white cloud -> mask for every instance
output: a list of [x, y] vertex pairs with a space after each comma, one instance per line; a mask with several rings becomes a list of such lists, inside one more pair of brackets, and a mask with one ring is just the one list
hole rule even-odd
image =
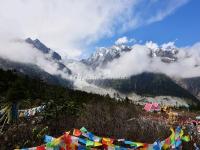
[[[106, 36], [112, 36], [122, 30], [126, 31], [146, 24], [161, 20], [181, 6], [186, 3], [186, 0], [165, 1], [166, 5], [165, 9], [156, 8], [157, 12], [149, 13], [153, 5], [160, 1], [149, 1], [147, 5], [150, 5], [149, 9], [140, 11], [141, 4], [147, 4], [145, 0], [140, 1], [136, 0], [85, 0], [83, 1], [77, 0], [1, 0], [0, 11], [0, 57], [7, 58], [14, 61], [26, 63], [36, 64], [46, 71], [51, 74], [60, 74], [65, 78], [69, 77], [62, 72], [58, 71], [58, 67], [55, 62], [51, 61], [39, 52], [32, 48], [21, 40], [28, 37], [40, 39], [43, 42], [49, 47], [56, 50], [58, 52], [63, 56], [67, 56], [69, 58], [74, 58], [80, 56], [85, 49], [92, 43]], [[147, 53], [145, 45], [134, 45], [135, 50], [123, 55], [119, 60], [115, 60], [104, 69], [97, 70], [97, 73], [92, 71], [82, 64], [76, 68], [71, 65], [71, 68], [75, 68], [75, 73], [79, 73], [85, 76], [86, 74], [90, 77], [127, 76], [149, 69], [149, 61], [145, 54]], [[134, 39], [128, 40], [126, 36], [121, 39], [121, 43], [134, 42]], [[185, 63], [195, 64], [192, 59], [188, 62]], [[158, 67], [158, 70], [164, 66]], [[118, 74], [119, 70], [123, 71]]]
[[[58, 52], [63, 56], [68, 55], [68, 57], [75, 57], [80, 56], [83, 51], [87, 48], [87, 46], [105, 36], [110, 36], [112, 35], [122, 28], [128, 30], [150, 22], [159, 21], [179, 7], [184, 4], [186, 0], [178, 0], [166, 2], [166, 7], [163, 12], [158, 8], [161, 11], [157, 11], [151, 15], [145, 15], [148, 14], [152, 14], [147, 11], [143, 10], [138, 12], [138, 7], [140, 7], [141, 3], [146, 3], [145, 0], [140, 1], [136, 0], [85, 0], [83, 1], [77, 0], [6, 0], [1, 0], [0, 11], [0, 39], [6, 36], [10, 39], [17, 38], [28, 38], [26, 37], [38, 38], [50, 47]], [[157, 3], [149, 0], [148, 5], [153, 4], [157, 5]]]
[[27, 44], [24, 40], [13, 40], [9, 41], [1, 39], [2, 45], [1, 43], [0, 50], [0, 58], [2, 58], [10, 60], [16, 62], [28, 64], [34, 64], [38, 66], [50, 74], [55, 75], [61, 75], [63, 78], [68, 79], [69, 79], [69, 75], [66, 73], [60, 70], [58, 64], [50, 58], [50, 55], [45, 55], [41, 52], [38, 50], [34, 49], [31, 45]]
[[190, 1], [188, 0], [169, 0], [168, 3], [166, 3], [165, 7], [157, 10], [157, 11], [156, 15], [149, 17], [147, 21], [148, 24], [154, 22], [160, 21], [167, 16], [175, 12], [176, 9], [182, 6], [188, 2]]
[[[76, 73], [78, 78], [85, 79], [108, 78], [120, 78], [129, 77], [133, 75], [139, 74], [143, 72], [148, 72], [163, 73], [170, 76], [175, 77], [181, 78], [194, 77], [200, 76], [200, 43], [197, 43], [191, 46], [185, 47], [176, 47], [175, 42], [170, 42], [159, 45], [151, 41], [144, 43], [144, 45], [140, 44], [134, 44], [131, 51], [127, 52], [122, 52], [119, 58], [115, 59], [102, 68], [103, 67], [98, 67], [95, 71], [81, 63], [77, 63], [67, 64], [74, 73]], [[178, 49], [178, 53], [176, 53], [177, 61], [170, 63], [163, 62], [160, 57], [149, 57], [150, 49], [156, 51], [160, 49], [160, 48], [165, 51], [170, 51], [169, 47], [173, 48], [172, 51], [173, 52]], [[129, 39], [126, 40], [129, 41]]]
[[125, 36], [124, 36], [120, 38], [118, 38], [115, 42], [115, 44], [118, 45], [130, 43], [135, 43], [136, 41], [137, 40], [133, 38], [129, 39]]
[[123, 37], [122, 37], [116, 40], [115, 44], [118, 45], [125, 44], [129, 42], [128, 38], [125, 36]]
[[[129, 43], [136, 43], [137, 41], [136, 39], [132, 38], [129, 40]], [[139, 42], [140, 41], [138, 41], [138, 42]]]
[[153, 50], [157, 50], [159, 48], [158, 44], [151, 41], [147, 41], [145, 45], [147, 46], [145, 47], [152, 49]]
[[152, 42], [148, 42], [144, 45], [140, 45], [136, 44], [132, 46], [132, 50], [123, 54], [122, 55], [119, 59], [116, 59], [108, 64], [105, 68], [101, 68], [101, 73], [103, 74], [104, 78], [116, 78], [127, 77], [144, 72], [150, 72], [163, 73], [167, 75], [182, 78], [193, 77], [200, 76], [200, 43], [197, 43], [190, 47], [178, 48], [179, 49], [179, 53], [177, 54], [178, 60], [178, 61], [171, 63], [165, 63], [161, 61], [160, 57], [154, 57], [152, 58], [148, 56], [150, 52], [149, 48], [153, 49], [157, 49], [160, 47], [165, 48], [169, 46], [173, 46], [176, 47], [173, 42], [165, 43], [160, 46], [157, 44]]
[[4, 33], [9, 34], [10, 38], [16, 37], [19, 38], [25, 38], [29, 37], [38, 38], [45, 43], [50, 47], [56, 50], [64, 56], [66, 54], [72, 57], [79, 55], [81, 50], [91, 42], [96, 40], [103, 36], [112, 34], [115, 25], [120, 19], [121, 14], [126, 14], [125, 10], [130, 6], [134, 5], [135, 1], [133, 0], [130, 1], [128, 0], [123, 1], [119, 0], [86, 0], [82, 1], [78, 0], [32, 0], [27, 1], [21, 0], [2, 0], [0, 7], [0, 21], [1, 35], [3, 31]]
[[169, 47], [174, 48], [176, 48], [175, 43], [176, 42], [167, 42], [169, 43], [165, 43], [161, 45], [161, 46], [163, 50], [167, 50]]
[[107, 65], [103, 71], [104, 76], [110, 78], [115, 78], [128, 77], [135, 74], [138, 74], [144, 71], [149, 66], [150, 62], [150, 58], [148, 57], [149, 51], [150, 50], [146, 47], [141, 45], [137, 45], [137, 44], [133, 46], [131, 51], [123, 54], [122, 55], [119, 59], [116, 59]]
[[133, 6], [132, 13], [131, 13], [128, 15], [130, 16], [125, 18], [126, 22], [123, 24], [122, 25], [120, 32], [128, 31], [128, 30], [137, 28], [138, 27], [150, 24], [156, 22], [161, 21], [167, 17], [168, 16], [174, 13], [177, 9], [186, 4], [190, 1], [188, 0], [166, 0], [168, 1], [160, 0], [141, 0], [139, 4], [138, 2], [138, 5]]

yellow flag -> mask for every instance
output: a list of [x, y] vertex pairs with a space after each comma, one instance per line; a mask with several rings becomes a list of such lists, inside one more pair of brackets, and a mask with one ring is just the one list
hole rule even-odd
[[102, 146], [102, 143], [96, 142], [94, 142], [94, 145], [95, 147]]

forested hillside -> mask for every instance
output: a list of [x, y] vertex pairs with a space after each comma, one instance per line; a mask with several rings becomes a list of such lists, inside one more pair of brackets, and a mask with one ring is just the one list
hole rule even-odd
[[134, 92], [140, 95], [149, 96], [163, 96], [161, 95], [169, 96], [173, 96], [183, 98], [191, 99], [195, 103], [199, 103], [200, 101], [188, 91], [181, 87], [177, 84], [170, 78], [167, 76], [163, 74], [147, 73], [142, 73], [142, 74], [131, 76], [130, 78], [114, 79], [107, 79], [91, 80], [87, 82], [89, 82], [104, 88], [112, 88], [116, 90], [121, 93], [126, 94], [132, 93]]

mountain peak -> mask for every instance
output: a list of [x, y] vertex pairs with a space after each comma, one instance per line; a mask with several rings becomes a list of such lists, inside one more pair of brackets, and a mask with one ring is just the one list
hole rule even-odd
[[115, 59], [120, 57], [122, 52], [126, 52], [131, 50], [132, 49], [128, 46], [124, 45], [114, 45], [111, 47], [107, 47], [109, 48], [103, 47], [98, 48], [96, 52], [94, 53], [87, 59], [82, 60], [82, 62], [83, 62], [88, 65], [92, 66], [93, 70], [94, 69], [99, 66], [101, 67], [105, 65], [109, 62]]
[[44, 54], [50, 55], [52, 60], [53, 61], [54, 61], [58, 64], [59, 70], [65, 70], [65, 72], [68, 72], [66, 73], [71, 74], [71, 70], [64, 65], [61, 61], [62, 59], [60, 55], [53, 50], [49, 48], [38, 39], [32, 40], [34, 39], [28, 38], [24, 40], [29, 44], [33, 46], [33, 48], [35, 48]]
[[61, 60], [62, 59], [60, 55], [54, 51], [49, 48], [38, 39], [37, 38], [34, 40], [30, 39], [32, 38], [29, 38], [25, 39], [26, 42], [32, 45], [32, 46], [40, 51], [45, 54], [51, 54], [53, 59], [57, 60]]
[[[98, 67], [102, 67], [106, 65], [113, 60], [118, 58], [124, 53], [128, 52], [132, 50], [132, 47], [125, 44], [116, 44], [110, 47], [101, 47], [99, 48], [87, 59], [82, 60], [83, 63], [90, 66], [94, 69]], [[177, 47], [175, 46], [174, 42], [170, 42], [160, 45], [151, 41], [150, 41], [145, 44], [145, 45], [149, 50], [150, 51], [149, 56], [153, 58], [156, 57], [160, 58], [162, 62], [169, 63], [175, 62], [178, 59], [176, 54], [179, 52]]]
[[149, 43], [148, 41], [145, 45], [149, 50], [150, 48], [150, 56], [153, 57], [160, 57], [162, 61], [168, 63], [173, 62], [177, 60], [177, 58], [176, 54], [179, 52], [177, 47], [175, 46], [174, 42], [171, 42], [165, 43], [160, 46], [157, 45], [159, 44], [153, 43], [151, 40]]

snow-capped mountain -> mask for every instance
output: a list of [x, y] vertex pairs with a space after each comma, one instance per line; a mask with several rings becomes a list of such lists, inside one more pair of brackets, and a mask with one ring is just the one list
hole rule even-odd
[[[136, 54], [130, 52], [139, 50], [141, 49], [135, 49], [134, 46], [119, 45], [115, 45], [107, 48], [100, 48], [87, 59], [81, 61], [89, 67], [97, 70], [95, 71], [104, 70], [107, 66], [108, 63], [108, 68], [110, 63], [114, 62], [114, 63], [113, 64], [117, 65], [115, 62], [120, 62], [117, 59], [124, 58], [124, 55], [130, 53], [132, 56]], [[199, 98], [199, 88], [197, 88], [200, 83], [195, 80], [198, 84], [194, 87], [191, 85], [196, 85], [191, 82], [193, 78], [186, 81], [181, 79], [176, 79], [172, 77], [174, 76], [169, 76], [164, 73], [167, 76], [162, 76], [163, 78], [161, 79], [158, 73], [151, 74], [152, 78], [158, 79], [157, 81], [152, 83], [152, 87], [150, 89], [154, 89], [159, 86], [158, 90], [154, 90], [156, 96], [160, 92], [161, 88], [165, 92], [160, 95], [165, 95], [167, 90], [171, 96], [175, 89], [179, 91], [175, 95], [178, 93], [181, 95], [185, 94], [190, 96], [194, 95], [193, 100], [194, 98], [196, 102], [200, 102], [195, 98]], [[173, 42], [170, 42], [166, 44], [159, 45], [152, 42], [148, 42], [140, 48], [145, 48], [147, 51], [147, 53], [141, 53], [146, 55], [150, 60], [154, 60], [159, 63], [163, 62], [167, 67], [169, 63], [173, 64], [180, 63], [180, 61], [187, 61], [188, 57], [184, 55], [180, 55], [182, 51], [182, 49], [175, 46]], [[91, 81], [102, 88], [114, 89], [113, 88], [115, 86], [122, 89], [126, 93], [136, 92], [141, 89], [143, 95], [146, 91], [149, 94], [147, 89], [150, 85], [150, 83], [146, 85], [147, 81], [152, 81], [152, 80], [148, 73], [147, 76], [143, 76], [142, 71], [141, 74], [137, 74], [136, 77], [141, 80], [140, 87], [134, 83], [130, 83], [129, 79], [133, 78], [135, 76], [128, 77], [121, 80], [118, 78], [114, 79], [106, 78], [93, 79], [89, 81]], [[128, 92], [129, 86], [134, 87]], [[162, 79], [167, 83], [161, 83]], [[132, 70], [131, 66], [129, 66], [129, 70]], [[119, 93], [122, 91], [115, 89]], [[171, 85], [175, 86], [170, 89]], [[139, 80], [133, 81], [137, 83]], [[118, 69], [119, 73], [123, 70], [119, 70]], [[180, 93], [180, 91], [184, 92], [181, 94]], [[140, 67], [139, 63], [137, 67]], [[116, 59], [117, 61], [112, 61]], [[135, 57], [133, 58], [130, 59], [135, 59]], [[197, 80], [199, 81], [199, 77]], [[107, 86], [105, 87], [105, 85], [109, 85]], [[171, 91], [169, 90], [174, 89]], [[151, 61], [149, 62], [155, 62]], [[122, 85], [119, 84], [122, 83]], [[159, 60], [161, 61], [156, 61]]]
[[122, 53], [126, 52], [131, 51], [131, 47], [130, 46], [122, 45], [114, 45], [114, 46], [107, 48], [106, 47], [102, 47], [100, 48], [87, 59], [82, 60], [82, 62], [90, 66], [94, 69], [97, 67], [102, 67], [104, 66], [109, 62], [115, 59], [120, 57]]
[[[125, 74], [128, 73], [122, 69], [126, 66], [127, 70], [132, 70], [136, 68], [142, 68], [142, 62], [146, 62], [147, 66], [153, 64], [151, 60], [154, 60], [160, 64], [170, 65], [167, 63], [174, 63], [188, 58], [184, 55], [180, 55], [182, 51], [171, 42], [158, 46], [156, 43], [148, 42], [144, 45], [134, 44], [136, 45], [131, 46], [123, 44], [117, 44], [110, 47], [101, 47], [87, 59], [80, 60], [69, 60], [63, 61], [60, 55], [53, 50], [49, 48], [38, 39], [33, 40], [29, 38], [24, 41], [33, 47], [32, 51], [39, 51], [45, 61], [45, 66], [40, 67], [40, 64], [36, 63], [20, 63], [6, 59], [0, 58], [0, 68], [7, 70], [15, 70], [20, 73], [33, 77], [35, 77], [47, 82], [66, 86], [67, 85], [73, 88], [89, 92], [98, 93], [98, 94], [105, 93], [109, 94], [114, 93], [109, 91], [109, 89], [115, 93], [120, 93], [125, 96], [135, 93], [143, 95], [158, 96], [175, 96], [183, 98], [192, 99], [192, 102], [198, 103], [199, 93], [199, 88], [193, 88], [193, 82], [188, 82], [188, 80], [180, 83], [175, 81], [172, 76], [167, 76], [164, 72], [165, 76], [157, 74], [160, 73], [148, 74], [148, 70], [143, 69], [137, 74], [132, 74], [124, 78], [116, 77], [111, 80], [106, 75], [107, 71], [112, 73], [110, 74], [117, 74], [121, 72]], [[112, 69], [116, 66], [121, 66], [121, 68], [117, 68], [115, 73]], [[138, 59], [138, 61], [131, 61], [134, 59]], [[143, 74], [146, 70], [147, 74]]]
[[166, 44], [164, 44], [160, 46], [159, 46], [155, 43], [154, 43], [151, 41], [146, 43], [146, 47], [149, 48], [150, 52], [150, 56], [153, 57], [160, 57], [162, 61], [168, 63], [173, 62], [178, 60], [176, 59], [178, 59], [176, 55], [177, 55], [179, 51], [178, 48], [177, 49], [173, 42], [170, 42]]
[[[89, 66], [90, 66], [94, 69], [98, 67], [103, 67], [108, 63], [115, 59], [119, 58], [123, 53], [129, 52], [133, 50], [131, 46], [128, 46], [123, 44], [121, 45], [115, 45], [111, 47], [102, 47], [100, 48], [95, 52], [87, 59], [82, 60], [82, 62]], [[160, 60], [166, 63], [169, 63], [177, 61], [177, 55], [179, 51], [174, 44], [174, 43], [171, 42], [171, 43], [164, 44], [160, 46], [152, 42], [147, 42], [145, 46], [149, 49], [149, 56], [153, 58], [155, 58], [156, 57], [162, 59]]]

